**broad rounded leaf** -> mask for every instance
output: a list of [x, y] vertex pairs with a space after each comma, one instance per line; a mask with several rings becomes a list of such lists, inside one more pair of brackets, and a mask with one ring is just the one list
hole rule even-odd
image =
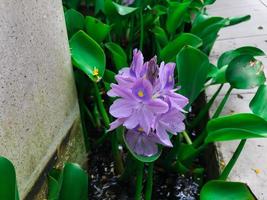
[[201, 190], [200, 196], [200, 200], [256, 200], [256, 198], [255, 197], [246, 184], [239, 182], [229, 182], [218, 180], [213, 180], [206, 183]]
[[83, 31], [79, 31], [71, 38], [70, 43], [71, 52], [73, 63], [73, 64], [81, 70], [87, 75], [94, 81], [98, 81], [103, 76], [105, 69], [106, 61], [104, 52], [100, 46], [89, 36], [84, 32]]
[[81, 0], [63, 0], [63, 3], [69, 7], [70, 8], [77, 9], [81, 2]]
[[226, 79], [230, 84], [233, 88], [242, 89], [247, 89], [256, 87], [260, 85], [265, 84], [264, 83], [266, 79], [263, 70], [263, 63], [257, 60], [252, 56], [250, 55], [240, 55], [231, 61], [228, 66], [226, 72]]
[[186, 2], [182, 3], [176, 2], [169, 2], [170, 6], [169, 6], [167, 19], [166, 24], [166, 28], [169, 33], [174, 34], [176, 30], [182, 23], [187, 10], [191, 2]]
[[210, 52], [214, 44], [214, 43], [218, 36], [218, 33], [222, 27], [223, 27], [229, 23], [229, 20], [221, 17], [207, 17], [201, 15], [201, 14], [194, 20], [197, 21], [193, 23], [193, 28], [192, 26], [191, 32], [201, 38], [203, 42], [203, 46], [201, 47], [203, 51], [204, 52], [209, 55]]
[[181, 87], [182, 88], [178, 91], [189, 99], [189, 104], [190, 106], [197, 97], [202, 90], [206, 81], [209, 70], [209, 60], [207, 56], [199, 50], [189, 46], [185, 46], [180, 52], [177, 56], [176, 63], [176, 65], [178, 73], [178, 83]]
[[78, 31], [81, 30], [83, 30], [84, 26], [84, 16], [79, 12], [73, 9], [69, 9], [64, 13], [65, 17], [65, 19], [68, 35], [69, 38]]
[[263, 118], [267, 121], [267, 86], [265, 85], [263, 85], [259, 87], [255, 95], [251, 101], [249, 106], [253, 113], [258, 115], [259, 116]]
[[88, 175], [78, 164], [68, 163], [64, 166], [62, 183], [61, 185], [59, 199], [62, 200], [87, 200], [88, 198]]
[[132, 13], [138, 9], [138, 8], [131, 7], [120, 5], [114, 2], [113, 3], [119, 15], [123, 15], [121, 16], [127, 15], [131, 13]]
[[116, 82], [115, 79], [115, 75], [116, 75], [113, 71], [106, 69], [104, 74], [103, 79], [106, 83], [115, 83]]
[[221, 117], [213, 119], [208, 122], [207, 129], [207, 136], [205, 140], [205, 143], [215, 142], [222, 141], [237, 140], [253, 138], [260, 138], [267, 137], [267, 121], [266, 121], [262, 118], [254, 114], [246, 113], [241, 113], [243, 114], [238, 114], [226, 116]]
[[226, 83], [225, 73], [228, 66], [226, 65], [224, 66], [216, 71], [216, 72], [214, 71], [212, 75], [212, 84], [217, 84]]
[[127, 60], [127, 56], [123, 49], [117, 44], [112, 42], [109, 42], [105, 44], [105, 46], [111, 53], [112, 60], [114, 63], [117, 70], [119, 70], [124, 67], [127, 67], [128, 65]]
[[0, 195], [0, 199], [13, 200], [18, 200], [18, 192], [16, 180], [16, 176], [15, 169], [12, 163], [7, 159], [3, 157], [0, 157]]
[[143, 156], [137, 154], [129, 147], [125, 138], [125, 134], [123, 134], [123, 139], [126, 146], [129, 151], [133, 156], [136, 159], [142, 162], [146, 163], [153, 162], [159, 158], [161, 154], [162, 150], [162, 148], [159, 144], [158, 152], [154, 155], [149, 157]]
[[99, 43], [103, 41], [106, 37], [110, 31], [110, 26], [93, 17], [89, 16], [88, 15], [85, 19], [85, 29], [89, 36], [90, 36], [96, 41]]
[[165, 34], [165, 30], [158, 26], [155, 26], [153, 30], [152, 31], [152, 32], [155, 36], [156, 41], [162, 46], [166, 46], [168, 42], [168, 38], [166, 32]]
[[217, 63], [217, 67], [219, 68], [223, 68], [222, 67], [229, 64], [232, 60], [240, 55], [244, 55], [247, 54], [253, 56], [262, 56], [266, 54], [262, 51], [262, 50], [255, 47], [247, 46], [243, 46], [245, 47], [237, 48], [237, 49], [224, 52], [219, 58]]
[[184, 46], [188, 45], [198, 48], [196, 47], [200, 47], [202, 44], [202, 40], [198, 37], [192, 34], [188, 33], [183, 33], [179, 35], [174, 39], [175, 40], [169, 42], [160, 52], [160, 56], [161, 60], [166, 61], [164, 62], [175, 61], [176, 56], [179, 52]]

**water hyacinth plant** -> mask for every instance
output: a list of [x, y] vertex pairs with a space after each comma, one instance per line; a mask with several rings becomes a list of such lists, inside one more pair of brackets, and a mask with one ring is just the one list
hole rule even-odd
[[[66, 22], [79, 99], [83, 130], [90, 161], [94, 166], [90, 168], [91, 178], [89, 195], [90, 199], [105, 198], [110, 189], [107, 185], [99, 186], [104, 182], [96, 177], [106, 177], [115, 171], [111, 180], [116, 179], [121, 188], [119, 192], [127, 190], [127, 198], [144, 199], [161, 199], [182, 198], [177, 194], [168, 191], [169, 196], [161, 196], [159, 181], [161, 172], [170, 179], [184, 175], [198, 181], [199, 191], [185, 198], [206, 200], [228, 198], [243, 199], [256, 199], [246, 184], [226, 181], [248, 138], [262, 138], [267, 136], [267, 119], [264, 105], [266, 93], [265, 76], [262, 63], [256, 57], [265, 55], [263, 51], [254, 47], [246, 46], [224, 52], [215, 63], [209, 61], [209, 55], [221, 29], [249, 20], [249, 15], [227, 18], [207, 15], [205, 7], [216, 1], [204, 0], [182, 0], [156, 1], [146, 0], [124, 1], [100, 0], [83, 2], [71, 0], [64, 0]], [[240, 139], [240, 143], [228, 164], [219, 173], [219, 169], [213, 171], [213, 180], [205, 179], [208, 172], [207, 164], [212, 163], [209, 156], [208, 160], [203, 156], [213, 142], [229, 141]], [[252, 113], [244, 113], [220, 116], [232, 90], [258, 88], [258, 92], [250, 103]], [[97, 159], [108, 168], [114, 163], [115, 169], [107, 174], [94, 175], [100, 170], [95, 167]], [[210, 109], [225, 86], [229, 88], [213, 114]], [[217, 85], [217, 90], [210, 99], [205, 99], [204, 93], [206, 88]], [[130, 184], [134, 181], [134, 187], [125, 183]], [[168, 189], [176, 187], [172, 184]], [[127, 185], [126, 190], [122, 185]], [[119, 193], [115, 198], [119, 199]]]
[[156, 55], [149, 61], [144, 63], [144, 59], [141, 51], [135, 49], [133, 53], [133, 60], [130, 68], [124, 68], [119, 71], [119, 75], [114, 76], [118, 84], [111, 84], [111, 88], [108, 92], [108, 95], [112, 97], [121, 97], [116, 99], [110, 107], [110, 114], [118, 119], [110, 124], [110, 131], [121, 125], [125, 126], [128, 130], [126, 136], [126, 140], [128, 144], [138, 155], [151, 156], [158, 152], [157, 144], [161, 144], [165, 146], [172, 147], [168, 132], [175, 135], [180, 132], [184, 131], [185, 127], [183, 121], [185, 118], [183, 113], [183, 109], [188, 102], [187, 98], [175, 92], [179, 89], [174, 87], [174, 77], [175, 63], [169, 63], [165, 64], [163, 61], [158, 67]]

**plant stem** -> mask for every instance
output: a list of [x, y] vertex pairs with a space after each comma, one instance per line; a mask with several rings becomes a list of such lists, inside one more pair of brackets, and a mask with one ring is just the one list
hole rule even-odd
[[217, 109], [212, 117], [212, 119], [217, 118], [220, 114], [225, 104], [228, 99], [233, 88], [230, 86], [230, 87], [222, 100]]
[[146, 184], [145, 200], [151, 200], [152, 195], [153, 183], [153, 174], [154, 162], [150, 163], [148, 165], [148, 176]]
[[118, 174], [122, 174], [124, 170], [123, 163], [118, 147], [118, 144], [117, 137], [116, 133], [113, 133], [111, 136], [112, 149], [112, 153], [115, 160], [115, 167], [116, 171]]
[[200, 123], [198, 122], [201, 122], [206, 114], [207, 114], [210, 108], [213, 104], [216, 98], [221, 90], [223, 86], [223, 84], [220, 85], [220, 86], [209, 101], [199, 113], [192, 123], [191, 123], [190, 127], [191, 129], [195, 128], [196, 125]]
[[182, 132], [184, 139], [185, 137], [185, 139], [188, 145], [189, 143], [191, 146], [192, 142], [192, 141], [186, 131], [184, 131]]
[[143, 15], [143, 11], [141, 6], [140, 11], [140, 45], [139, 49], [142, 51], [143, 50], [143, 46], [144, 34], [144, 28]]
[[93, 82], [94, 87], [95, 91], [95, 95], [98, 107], [103, 119], [105, 127], [108, 128], [109, 128], [110, 121], [107, 113], [105, 109], [105, 107], [103, 103], [102, 98], [100, 94], [100, 93], [97, 83]]
[[142, 189], [143, 175], [144, 163], [139, 161], [137, 161], [138, 163], [137, 170], [136, 185], [135, 200], [141, 200], [142, 198]]
[[96, 123], [91, 112], [90, 111], [87, 107], [83, 100], [81, 100], [81, 104], [82, 110], [83, 108], [85, 112], [88, 116], [94, 128], [95, 126], [96, 128]]
[[243, 140], [241, 140], [231, 159], [226, 166], [221, 174], [219, 178], [219, 180], [226, 180], [237, 160], [245, 145], [246, 141], [245, 139]]

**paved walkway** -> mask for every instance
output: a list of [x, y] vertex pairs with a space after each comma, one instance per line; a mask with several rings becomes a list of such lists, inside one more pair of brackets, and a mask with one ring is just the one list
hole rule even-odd
[[[208, 13], [213, 16], [222, 16], [227, 17], [240, 16], [250, 14], [251, 18], [250, 21], [237, 25], [223, 29], [219, 34], [219, 38], [215, 45], [211, 54], [211, 58], [214, 63], [223, 52], [243, 46], [247, 46], [250, 45], [263, 49], [267, 55], [267, 0], [217, 0], [217, 2], [208, 8]], [[229, 180], [245, 182], [248, 184], [259, 200], [267, 200], [267, 139], [254, 139], [248, 141], [241, 155], [229, 177]], [[250, 112], [249, 103], [257, 90], [253, 89], [251, 90], [234, 90], [231, 95], [223, 113], [226, 114], [244, 112]], [[221, 163], [227, 163], [232, 155], [239, 142], [224, 142], [217, 145], [219, 150]], [[212, 113], [223, 97], [229, 86], [226, 86], [221, 94], [218, 98], [211, 111]], [[265, 66], [265, 73], [267, 76], [267, 56], [260, 58]], [[216, 88], [214, 87], [207, 90], [207, 96], [210, 97]]]

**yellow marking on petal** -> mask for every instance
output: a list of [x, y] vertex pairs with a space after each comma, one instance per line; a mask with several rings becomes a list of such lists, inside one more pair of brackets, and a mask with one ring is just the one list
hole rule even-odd
[[258, 169], [254, 169], [255, 173], [257, 174], [261, 173], [261, 170], [257, 168]]
[[138, 96], [141, 97], [145, 96], [144, 95], [143, 91], [141, 90], [138, 91]]
[[168, 79], [168, 82], [172, 82], [172, 79], [173, 81], [171, 74]]
[[99, 74], [99, 70], [98, 69], [94, 67], [93, 72], [92, 71], [93, 76], [98, 76]]
[[144, 129], [140, 127], [136, 130], [138, 130], [138, 132], [143, 132], [144, 130]]

